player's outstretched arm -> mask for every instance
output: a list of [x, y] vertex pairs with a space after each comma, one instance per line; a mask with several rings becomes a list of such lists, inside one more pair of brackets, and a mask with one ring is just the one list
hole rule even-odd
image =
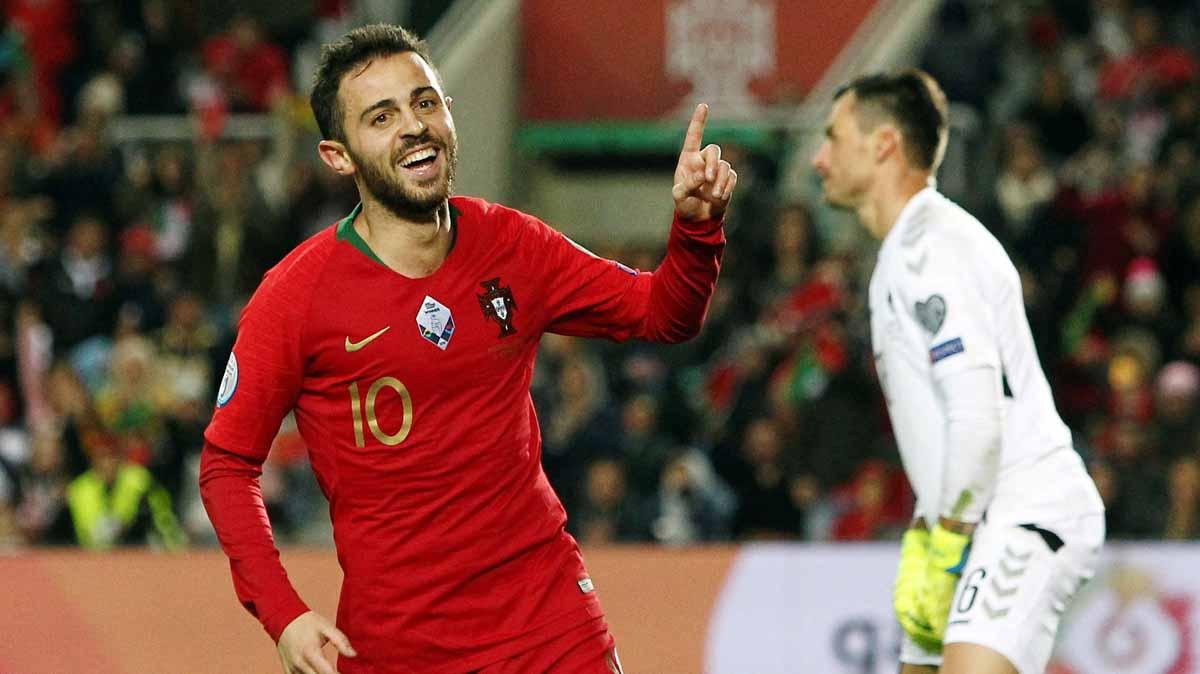
[[737, 175], [728, 162], [721, 159], [721, 148], [714, 143], [700, 148], [709, 110], [707, 104], [698, 104], [689, 124], [675, 173], [672, 193], [675, 203], [675, 209], [681, 220], [692, 222], [719, 220], [723, 217], [737, 182]]
[[322, 648], [331, 641], [343, 657], [354, 657], [356, 654], [345, 634], [326, 618], [314, 612], [310, 611], [299, 616], [288, 625], [280, 636], [277, 646], [283, 668], [284, 674], [337, 674], [336, 670], [326, 661], [322, 653]]
[[720, 159], [720, 148], [714, 144], [701, 147], [709, 106], [699, 104], [689, 124], [675, 173], [672, 194], [676, 211], [667, 242], [667, 254], [657, 271], [636, 273], [626, 267], [591, 255], [541, 223], [537, 223], [546, 249], [539, 257], [548, 284], [543, 300], [551, 315], [546, 331], [575, 336], [604, 337], [620, 341], [633, 338], [663, 343], [684, 342], [699, 333], [716, 284], [725, 243], [722, 221], [738, 178], [728, 162]]

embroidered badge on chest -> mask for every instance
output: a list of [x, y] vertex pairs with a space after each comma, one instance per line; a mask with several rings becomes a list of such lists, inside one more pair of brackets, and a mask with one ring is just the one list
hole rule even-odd
[[501, 285], [498, 277], [484, 281], [480, 284], [486, 291], [482, 294], [477, 295], [482, 310], [486, 319], [491, 320], [499, 324], [500, 328], [499, 338], [513, 334], [517, 331], [513, 324], [514, 313], [517, 307], [510, 287]]
[[443, 350], [447, 348], [455, 329], [455, 325], [450, 309], [428, 295], [424, 299], [416, 318], [421, 336]]

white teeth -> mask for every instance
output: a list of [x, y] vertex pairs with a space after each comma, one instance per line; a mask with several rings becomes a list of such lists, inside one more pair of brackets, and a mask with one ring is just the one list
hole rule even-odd
[[407, 167], [415, 163], [423, 160], [432, 158], [436, 156], [436, 151], [432, 148], [425, 148], [404, 157], [400, 162], [402, 166]]

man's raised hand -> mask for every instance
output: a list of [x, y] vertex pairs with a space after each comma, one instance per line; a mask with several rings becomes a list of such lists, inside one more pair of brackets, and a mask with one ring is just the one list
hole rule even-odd
[[674, 176], [673, 195], [676, 213], [684, 221], [701, 221], [722, 218], [737, 182], [737, 175], [728, 162], [720, 158], [721, 152], [719, 146], [710, 144], [700, 149], [709, 109], [707, 103], [698, 105], [690, 121]]

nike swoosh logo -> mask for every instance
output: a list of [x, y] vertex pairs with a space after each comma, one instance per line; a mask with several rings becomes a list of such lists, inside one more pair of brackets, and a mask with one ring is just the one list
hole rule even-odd
[[345, 350], [350, 353], [358, 351], [383, 334], [390, 329], [390, 325], [384, 328], [358, 342], [351, 342], [349, 335], [345, 339]]

